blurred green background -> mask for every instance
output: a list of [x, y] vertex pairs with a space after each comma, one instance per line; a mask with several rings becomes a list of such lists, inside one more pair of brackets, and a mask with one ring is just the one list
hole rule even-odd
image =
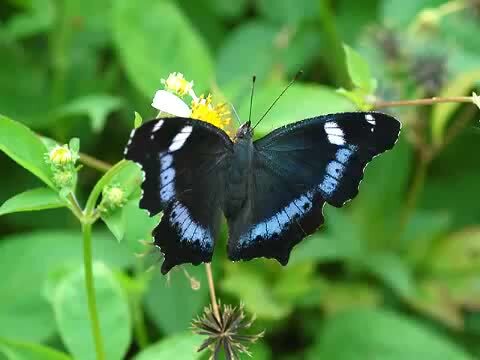
[[[258, 81], [253, 114], [256, 119], [300, 68], [305, 75], [286, 94], [262, 124], [258, 136], [285, 123], [316, 114], [358, 109], [374, 99], [393, 100], [440, 96], [467, 96], [480, 85], [480, 5], [479, 1], [403, 0], [204, 0], [0, 0], [0, 113], [24, 124], [40, 134], [66, 144], [73, 136], [81, 139], [81, 151], [111, 164], [120, 161], [136, 110], [145, 120], [156, 115], [150, 104], [154, 93], [171, 71], [179, 71], [195, 83], [196, 92], [207, 91], [234, 104], [243, 119], [247, 118], [250, 77], [256, 73]], [[255, 330], [265, 329], [267, 335], [252, 347], [253, 359], [390, 359], [480, 359], [480, 152], [479, 110], [469, 103], [386, 109], [403, 121], [404, 131], [394, 150], [374, 160], [367, 170], [358, 197], [343, 209], [326, 208], [326, 222], [322, 229], [296, 247], [287, 268], [266, 260], [230, 264], [226, 259], [223, 240], [216, 249], [213, 264], [218, 294], [223, 303], [236, 304], [243, 302], [248, 313], [256, 315]], [[0, 359], [94, 359], [82, 278], [82, 247], [79, 223], [65, 208], [36, 212], [22, 212], [0, 216]], [[154, 224], [133, 203], [121, 210], [120, 224], [106, 221], [121, 243], [100, 223], [94, 227], [95, 276], [99, 309], [108, 359], [193, 359], [192, 348], [203, 340], [189, 333], [189, 323], [208, 303], [208, 290], [203, 267], [184, 267], [202, 286], [195, 291], [182, 270], [172, 271], [169, 281], [157, 270], [144, 271], [155, 259], [133, 256], [146, 250], [137, 240], [146, 239]], [[0, 204], [20, 192], [40, 186], [38, 179], [0, 153]], [[86, 165], [81, 171], [76, 192], [82, 204], [101, 173]], [[343, 43], [356, 50], [368, 65], [359, 76], [347, 67]], [[377, 79], [377, 90], [362, 88], [361, 74]], [[340, 88], [349, 89], [357, 104], [335, 90]]]

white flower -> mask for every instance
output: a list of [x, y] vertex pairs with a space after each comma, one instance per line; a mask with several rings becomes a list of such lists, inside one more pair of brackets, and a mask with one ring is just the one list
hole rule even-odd
[[152, 107], [162, 112], [165, 112], [172, 115], [186, 118], [190, 117], [192, 111], [188, 105], [179, 97], [165, 90], [158, 90], [155, 94], [154, 98], [152, 102]]
[[193, 90], [193, 81], [189, 82], [185, 79], [183, 74], [178, 72], [174, 72], [169, 75], [167, 79], [161, 79], [162, 84], [165, 86], [165, 90], [169, 91], [178, 95], [182, 97], [183, 96], [188, 93], [190, 95]]
[[472, 101], [480, 110], [480, 96], [478, 95], [474, 92], [472, 94]]

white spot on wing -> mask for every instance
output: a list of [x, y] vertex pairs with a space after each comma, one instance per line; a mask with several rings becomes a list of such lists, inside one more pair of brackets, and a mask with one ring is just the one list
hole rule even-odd
[[343, 145], [346, 143], [344, 138], [344, 134], [343, 130], [339, 127], [337, 123], [332, 121], [330, 121], [325, 123], [324, 128], [328, 138], [328, 141], [332, 144], [339, 145]]
[[193, 128], [189, 125], [188, 125], [181, 129], [181, 130], [174, 138], [171, 143], [168, 150], [172, 152], [179, 150], [184, 144], [188, 138], [191, 134]]
[[365, 118], [367, 121], [368, 122], [373, 125], [376, 125], [376, 122], [374, 118], [371, 114], [367, 114], [366, 113]]
[[159, 120], [154, 126], [152, 130], [153, 133], [157, 132], [161, 128], [164, 123], [164, 120]]
[[129, 140], [128, 140], [126, 148], [124, 150], [124, 155], [126, 155], [128, 151], [128, 149], [132, 142], [132, 140], [135, 134], [136, 129], [132, 129], [130, 135]]
[[328, 140], [331, 144], [340, 145], [345, 145], [346, 143], [344, 138], [340, 136], [334, 135], [328, 135]]

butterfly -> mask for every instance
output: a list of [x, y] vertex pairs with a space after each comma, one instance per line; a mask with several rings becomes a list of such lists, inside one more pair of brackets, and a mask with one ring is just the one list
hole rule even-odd
[[376, 156], [392, 148], [398, 139], [401, 123], [392, 116], [377, 112], [348, 112], [318, 116], [283, 126], [254, 141], [254, 128], [249, 120], [239, 128], [232, 140], [223, 130], [203, 121], [184, 117], [159, 118], [149, 121], [133, 131], [125, 151], [125, 158], [141, 165], [145, 174], [140, 207], [153, 214], [163, 211], [161, 222], [153, 231], [154, 243], [165, 254], [161, 270], [165, 274], [174, 266], [185, 263], [198, 264], [211, 261], [215, 244], [224, 215], [228, 226], [228, 257], [232, 260], [248, 260], [259, 257], [272, 258], [286, 266], [293, 247], [323, 224], [323, 208], [326, 203], [339, 208], [357, 195], [366, 165]]

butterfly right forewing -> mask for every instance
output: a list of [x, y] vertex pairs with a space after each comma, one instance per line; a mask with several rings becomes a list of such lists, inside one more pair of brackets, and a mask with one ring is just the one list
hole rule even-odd
[[362, 113], [336, 113], [297, 122], [276, 130], [254, 143], [255, 148], [252, 181], [248, 198], [250, 202], [241, 216], [229, 219], [230, 236], [229, 243], [229, 257], [235, 260], [259, 257], [275, 258], [283, 264], [287, 263], [292, 247], [314, 231], [323, 223], [322, 208], [325, 202], [338, 207], [357, 195], [364, 168], [373, 157], [393, 147], [400, 131], [400, 122], [388, 115], [374, 112]]

